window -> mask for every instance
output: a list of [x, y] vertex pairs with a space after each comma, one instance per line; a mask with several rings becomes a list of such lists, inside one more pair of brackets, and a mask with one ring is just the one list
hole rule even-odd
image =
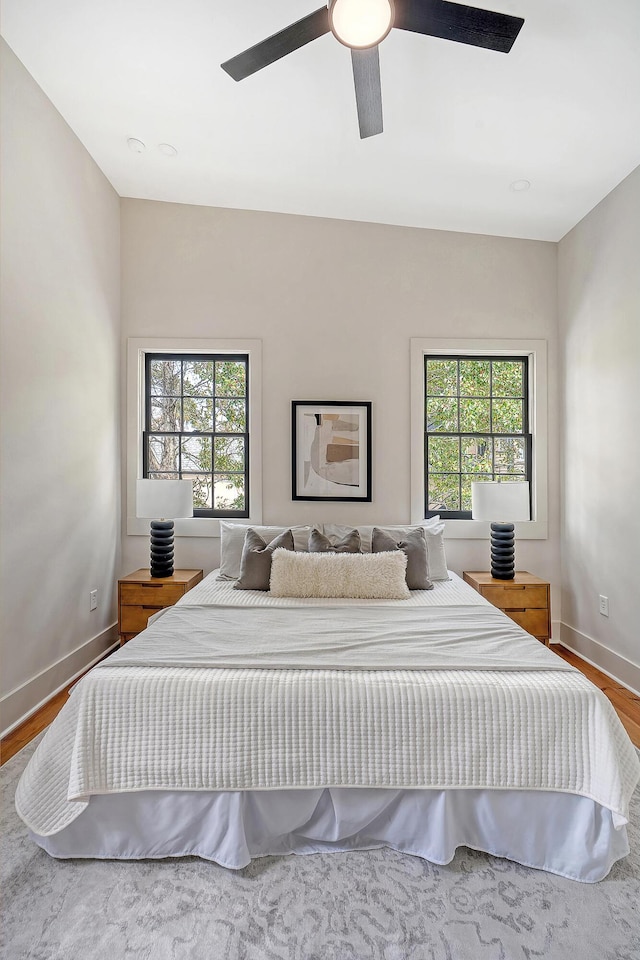
[[175, 521], [176, 537], [219, 537], [219, 519], [236, 518], [255, 524], [262, 524], [262, 442], [261, 429], [262, 407], [262, 342], [256, 339], [157, 338], [131, 338], [127, 341], [126, 466], [126, 530], [129, 535], [148, 536], [149, 521], [136, 516], [136, 479], [143, 477], [183, 477], [194, 481], [194, 517]]
[[502, 479], [514, 481], [531, 479], [531, 435], [529, 431], [528, 357], [448, 356], [427, 354], [424, 358], [425, 398], [424, 446], [425, 468], [425, 516], [439, 515], [444, 519], [471, 519], [471, 481]]
[[476, 479], [530, 480], [531, 520], [518, 525], [518, 539], [546, 539], [548, 532], [547, 344], [545, 340], [411, 338], [411, 519], [414, 523], [438, 513], [445, 521], [445, 536], [449, 539], [479, 539], [487, 537], [487, 524], [471, 518], [471, 483]]
[[143, 436], [143, 477], [162, 479], [192, 479], [194, 491], [194, 517], [248, 517], [249, 510], [248, 362], [248, 355], [146, 353], [145, 358], [145, 428]]

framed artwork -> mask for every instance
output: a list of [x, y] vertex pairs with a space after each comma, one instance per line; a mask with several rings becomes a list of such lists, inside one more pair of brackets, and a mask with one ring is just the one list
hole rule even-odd
[[371, 402], [332, 401], [292, 401], [292, 499], [315, 501], [354, 501], [371, 502]]

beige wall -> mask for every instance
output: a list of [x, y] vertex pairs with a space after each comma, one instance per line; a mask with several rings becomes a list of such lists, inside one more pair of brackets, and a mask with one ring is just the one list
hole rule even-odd
[[[635, 501], [640, 487], [639, 402], [640, 363], [640, 167], [578, 224], [559, 244], [559, 324], [561, 344], [562, 421], [562, 594], [563, 640], [603, 668], [640, 691], [640, 631], [638, 609], [640, 586], [640, 515]], [[609, 597], [609, 618], [599, 615], [599, 594]]]
[[[556, 244], [350, 222], [132, 200], [122, 201], [122, 299], [123, 337], [261, 338], [263, 342], [263, 517], [265, 522], [297, 522], [314, 519], [353, 522], [404, 522], [410, 518], [410, 337], [537, 338], [549, 340], [549, 540], [517, 542], [518, 565], [559, 584], [559, 547], [556, 298]], [[321, 504], [292, 502], [290, 474], [290, 403], [292, 399], [348, 399], [373, 401], [373, 502], [369, 504]], [[219, 541], [182, 537], [176, 545], [176, 563], [210, 570], [217, 564]], [[454, 570], [488, 568], [489, 546], [484, 540], [449, 540], [447, 556]], [[148, 538], [123, 536], [123, 569], [128, 571], [148, 564]]]
[[[114, 584], [119, 568], [119, 198], [78, 140], [8, 47], [2, 44], [2, 309], [1, 374], [2, 433], [1, 596], [2, 716], [0, 729], [6, 729], [82, 668], [107, 645], [115, 615]], [[99, 609], [89, 613], [89, 591], [99, 590]]]

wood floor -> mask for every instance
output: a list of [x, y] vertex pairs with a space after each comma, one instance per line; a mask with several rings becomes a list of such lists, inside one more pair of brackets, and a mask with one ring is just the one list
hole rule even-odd
[[[594, 667], [586, 663], [574, 653], [556, 643], [549, 648], [577, 668], [589, 679], [602, 690], [612, 703], [631, 739], [635, 746], [640, 748], [640, 697], [614, 681]], [[50, 701], [2, 740], [0, 746], [0, 763], [5, 763], [51, 723], [67, 699], [70, 685], [60, 692]]]
[[590, 680], [605, 693], [611, 702], [634, 745], [640, 749], [640, 697], [584, 661], [578, 656], [560, 645], [556, 644], [550, 648], [578, 669]]
[[[55, 695], [46, 703], [9, 734], [0, 741], [0, 765], [5, 763], [25, 746], [49, 725], [55, 718], [67, 700], [71, 687], [86, 674], [81, 674]], [[101, 659], [106, 658], [109, 654], [109, 650]]]

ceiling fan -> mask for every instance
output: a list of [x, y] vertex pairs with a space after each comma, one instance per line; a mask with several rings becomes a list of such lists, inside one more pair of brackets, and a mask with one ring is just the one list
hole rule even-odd
[[510, 50], [524, 22], [522, 18], [444, 0], [329, 0], [327, 4], [220, 65], [236, 82], [243, 79], [319, 37], [330, 32], [351, 51], [357, 110], [361, 139], [376, 135], [383, 131], [378, 44], [386, 37], [392, 27], [506, 53]]

